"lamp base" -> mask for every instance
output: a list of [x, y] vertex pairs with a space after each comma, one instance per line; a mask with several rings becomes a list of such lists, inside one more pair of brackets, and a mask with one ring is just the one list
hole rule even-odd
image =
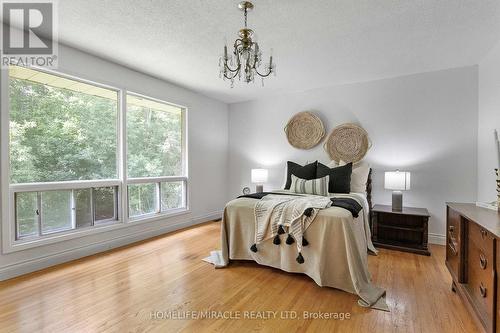
[[262, 193], [263, 191], [263, 185], [256, 185], [256, 193]]
[[402, 191], [393, 191], [392, 194], [392, 210], [395, 211], [402, 211], [403, 207], [402, 202], [403, 204], [403, 195]]

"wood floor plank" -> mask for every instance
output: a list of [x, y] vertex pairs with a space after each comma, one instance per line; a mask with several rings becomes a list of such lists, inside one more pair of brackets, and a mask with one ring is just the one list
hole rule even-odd
[[[451, 279], [444, 265], [444, 247], [431, 245], [432, 257], [381, 249], [379, 256], [369, 256], [369, 266], [374, 282], [387, 290], [387, 299], [391, 313], [362, 308], [357, 305], [357, 296], [331, 288], [321, 288], [305, 275], [287, 273], [251, 262], [239, 261], [232, 263], [229, 268], [217, 270], [200, 259], [219, 246], [219, 222], [212, 222], [57, 266], [0, 283], [0, 332], [225, 332], [316, 332], [320, 331], [337, 332], [477, 332], [477, 327], [457, 295], [450, 291]], [[166, 319], [153, 314], [186, 313], [182, 311], [207, 311], [240, 313], [240, 319]], [[347, 313], [351, 318], [342, 320], [324, 319], [303, 319], [303, 311], [310, 313]], [[250, 311], [269, 311], [268, 318], [244, 318], [243, 314]], [[296, 319], [282, 318], [293, 313], [297, 315]]]

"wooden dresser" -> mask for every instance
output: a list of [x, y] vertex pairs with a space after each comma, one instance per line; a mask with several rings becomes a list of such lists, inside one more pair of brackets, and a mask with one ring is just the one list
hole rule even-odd
[[446, 265], [452, 276], [452, 290], [458, 293], [486, 332], [500, 332], [500, 281], [497, 275], [500, 270], [500, 214], [495, 211], [478, 207], [474, 204], [454, 203], [447, 203], [446, 250]]

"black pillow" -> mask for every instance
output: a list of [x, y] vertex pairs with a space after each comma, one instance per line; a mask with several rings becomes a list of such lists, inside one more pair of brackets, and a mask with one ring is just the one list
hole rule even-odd
[[352, 162], [342, 166], [337, 167], [333, 168], [330, 168], [321, 163], [317, 163], [317, 172], [316, 177], [319, 178], [329, 175], [329, 180], [328, 193], [350, 193], [350, 186], [352, 170]]
[[285, 186], [285, 189], [290, 189], [291, 185], [291, 176], [292, 174], [299, 178], [309, 180], [317, 178], [316, 176], [317, 170], [317, 161], [303, 166], [293, 162], [289, 161], [287, 163], [287, 178]]

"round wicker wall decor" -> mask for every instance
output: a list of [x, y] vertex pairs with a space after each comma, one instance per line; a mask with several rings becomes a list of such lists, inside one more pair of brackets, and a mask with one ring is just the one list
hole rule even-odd
[[321, 141], [325, 134], [325, 130], [321, 119], [312, 112], [305, 111], [296, 114], [292, 117], [284, 128], [288, 141], [293, 147], [301, 149], [309, 149], [317, 145]]
[[325, 142], [324, 148], [332, 160], [339, 162], [341, 160], [345, 162], [356, 162], [361, 160], [366, 154], [371, 145], [366, 131], [358, 125], [350, 123], [346, 123], [336, 127], [332, 131]]

